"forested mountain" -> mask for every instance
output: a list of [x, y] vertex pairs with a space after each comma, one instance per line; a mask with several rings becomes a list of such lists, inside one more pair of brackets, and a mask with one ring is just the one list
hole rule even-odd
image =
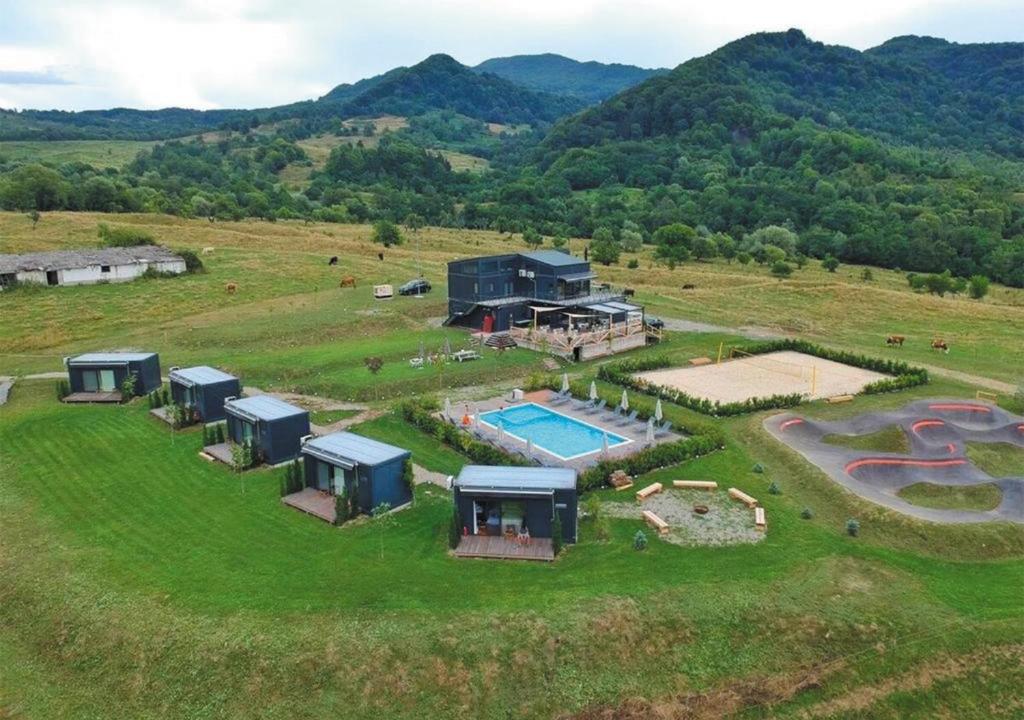
[[[371, 87], [341, 100], [339, 108], [343, 116], [384, 114], [417, 115], [434, 110], [451, 110], [465, 116], [489, 122], [513, 124], [525, 123], [533, 125], [552, 121], [582, 108], [585, 104], [577, 99], [529, 90], [497, 76], [487, 73], [479, 74], [446, 55], [438, 54], [429, 57], [417, 65], [393, 71], [378, 79]], [[330, 93], [318, 103], [333, 100]], [[337, 88], [333, 93], [337, 99]]]
[[477, 72], [494, 74], [525, 87], [540, 91], [579, 98], [589, 104], [596, 104], [627, 88], [631, 87], [653, 76], [668, 73], [667, 69], [650, 69], [618, 63], [607, 64], [594, 61], [581, 62], [557, 54], [548, 53], [536, 55], [521, 55], [487, 60], [472, 68]]
[[213, 110], [205, 111], [177, 108], [154, 110], [139, 110], [123, 108], [74, 112], [53, 110], [27, 110], [16, 112], [0, 109], [0, 140], [55, 140], [110, 139], [141, 140], [174, 138], [207, 131], [242, 122], [247, 124], [258, 113], [250, 110]]

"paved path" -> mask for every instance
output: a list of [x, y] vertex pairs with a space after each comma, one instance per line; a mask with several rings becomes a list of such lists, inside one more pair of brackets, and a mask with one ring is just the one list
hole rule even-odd
[[1009, 395], [1014, 395], [1017, 389], [1013, 384], [964, 372], [921, 363], [913, 363], [928, 370], [928, 372], [937, 376], [960, 381], [984, 387], [997, 392]]
[[[845, 488], [867, 500], [916, 518], [935, 522], [962, 523], [1005, 521], [1024, 523], [1024, 477], [992, 477], [977, 467], [966, 456], [966, 442], [1013, 444], [1024, 449], [1024, 418], [1007, 412], [996, 406], [972, 400], [952, 399], [915, 400], [898, 410], [866, 413], [850, 419], [830, 422], [814, 420], [791, 413], [781, 413], [764, 419], [763, 426], [775, 438], [795, 450]], [[1003, 501], [995, 508], [987, 511], [927, 508], [909, 503], [898, 495], [898, 490], [922, 482], [948, 486], [969, 486], [992, 483], [1000, 487]], [[893, 425], [900, 427], [909, 439], [910, 451], [907, 455], [859, 450], [822, 442], [824, 437], [831, 434], [859, 436], [877, 432]]]
[[448, 489], [448, 475], [428, 470], [414, 463], [413, 466], [414, 480], [416, 484], [431, 483], [447, 490]]
[[7, 376], [0, 376], [0, 406], [4, 405], [7, 401], [9, 394], [14, 382], [14, 378]]
[[48, 372], [25, 375], [23, 379], [31, 380], [48, 379], [62, 379], [67, 377], [67, 373], [65, 370], [61, 372]]

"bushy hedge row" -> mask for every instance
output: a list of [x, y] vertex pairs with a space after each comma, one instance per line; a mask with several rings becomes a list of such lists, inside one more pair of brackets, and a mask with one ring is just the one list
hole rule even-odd
[[[637, 373], [670, 367], [675, 363], [667, 356], [653, 356], [642, 358], [634, 358], [601, 366], [597, 374], [600, 379], [644, 393], [702, 413], [718, 417], [739, 415], [764, 410], [794, 407], [804, 401], [800, 393], [746, 399], [740, 402], [725, 403], [694, 397], [680, 390], [650, 383], [633, 376]], [[861, 392], [865, 394], [877, 394], [905, 389], [929, 383], [928, 371], [923, 368], [912, 366], [903, 361], [879, 358], [843, 351], [833, 350], [800, 339], [780, 339], [755, 344], [742, 348], [744, 352], [754, 355], [783, 351], [795, 351], [852, 366], [894, 376], [868, 384]]]
[[437, 407], [424, 401], [409, 400], [400, 404], [400, 412], [406, 421], [468, 457], [475, 463], [483, 465], [527, 465], [525, 460], [508, 454], [492, 445], [475, 440], [472, 436], [456, 427], [435, 417]]
[[710, 453], [722, 447], [721, 439], [710, 434], [691, 436], [675, 442], [658, 445], [642, 450], [630, 456], [605, 460], [581, 473], [577, 488], [582, 491], [597, 489], [607, 484], [609, 476], [616, 470], [624, 470], [628, 475], [637, 476], [661, 468], [678, 464]]

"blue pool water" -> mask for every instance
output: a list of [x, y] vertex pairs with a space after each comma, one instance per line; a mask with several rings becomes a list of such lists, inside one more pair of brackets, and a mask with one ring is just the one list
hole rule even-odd
[[[516, 437], [524, 441], [531, 440], [534, 447], [542, 449], [562, 459], [567, 459], [602, 450], [605, 430], [533, 403], [526, 403], [501, 410], [482, 413], [480, 417], [482, 422], [495, 427], [502, 426], [506, 434]], [[609, 448], [628, 442], [626, 438], [607, 432]]]

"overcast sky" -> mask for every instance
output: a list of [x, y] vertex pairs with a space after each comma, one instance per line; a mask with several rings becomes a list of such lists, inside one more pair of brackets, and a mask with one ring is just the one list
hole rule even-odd
[[432, 53], [444, 52], [469, 65], [491, 57], [551, 51], [582, 60], [629, 63], [650, 67], [672, 67], [749, 33], [799, 27], [815, 40], [865, 49], [899, 34], [932, 35], [963, 43], [1021, 40], [1021, 0], [930, 1], [926, 0], [864, 0], [832, 3], [819, 0], [535, 0], [492, 2], [477, 0], [166, 0], [127, 2], [119, 0], [0, 0], [0, 108], [86, 109], [113, 107], [263, 107], [320, 96], [336, 84], [350, 82], [418, 61]]

